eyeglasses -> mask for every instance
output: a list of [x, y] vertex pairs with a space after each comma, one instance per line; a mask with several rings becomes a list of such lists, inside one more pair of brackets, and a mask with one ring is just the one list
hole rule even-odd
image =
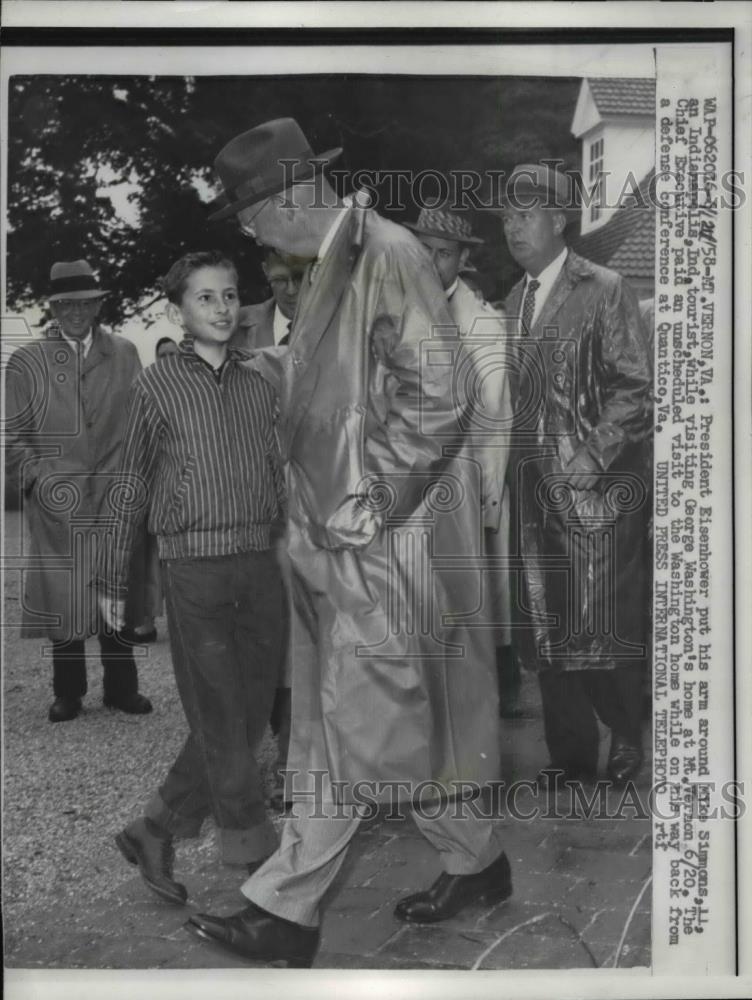
[[62, 314], [69, 314], [77, 310], [85, 312], [90, 310], [99, 305], [100, 300], [96, 297], [91, 299], [68, 299], [56, 300], [54, 303], [55, 308]]
[[302, 283], [303, 279], [303, 272], [299, 273], [291, 274], [285, 277], [273, 277], [268, 279], [270, 286], [276, 290], [287, 289], [291, 283], [295, 289], [298, 289]]
[[269, 199], [264, 199], [260, 204], [256, 212], [248, 219], [241, 221], [238, 217], [238, 223], [241, 234], [249, 238], [256, 239], [256, 231], [253, 222], [269, 201]]

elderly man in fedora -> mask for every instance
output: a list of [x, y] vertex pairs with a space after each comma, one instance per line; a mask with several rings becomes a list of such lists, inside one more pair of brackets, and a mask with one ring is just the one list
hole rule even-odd
[[507, 336], [505, 318], [476, 294], [465, 279], [472, 247], [483, 245], [483, 240], [473, 234], [469, 215], [446, 202], [421, 207], [417, 222], [404, 224], [415, 233], [429, 254], [445, 292], [453, 320], [468, 346], [469, 366], [462, 380], [467, 392], [472, 418], [465, 450], [465, 457], [480, 463], [482, 478], [482, 510], [487, 555], [496, 561], [487, 573], [490, 600], [485, 611], [489, 624], [494, 629], [501, 718], [519, 718], [520, 669], [513, 652], [510, 629], [511, 610], [508, 568], [509, 492], [504, 486], [511, 427], [511, 409], [507, 376]]
[[[320, 902], [340, 869], [367, 804], [403, 796], [415, 806], [414, 821], [439, 854], [444, 871], [430, 888], [399, 901], [394, 916], [403, 921], [432, 922], [448, 918], [469, 904], [504, 900], [512, 891], [509, 863], [499, 841], [499, 824], [481, 810], [463, 811], [461, 800], [448, 801], [460, 784], [476, 788], [498, 776], [499, 759], [498, 713], [489, 636], [464, 625], [463, 609], [448, 600], [450, 572], [429, 562], [435, 556], [463, 553], [480, 536], [478, 485], [453, 457], [461, 446], [464, 403], [452, 393], [451, 343], [443, 337], [453, 327], [444, 292], [422, 247], [410, 233], [359, 204], [339, 200], [322, 173], [341, 150], [315, 155], [295, 120], [283, 119], [262, 124], [228, 142], [215, 164], [232, 203], [215, 217], [236, 215], [243, 233], [287, 254], [315, 258], [303, 281], [289, 347], [281, 360], [281, 442], [287, 465], [294, 629], [304, 632], [310, 656], [296, 655], [293, 664], [293, 721], [289, 761], [294, 812], [285, 824], [279, 849], [241, 888], [249, 904], [230, 918], [197, 914], [185, 925], [196, 935], [252, 960], [309, 966], [316, 952]], [[432, 531], [446, 549], [432, 552]]]
[[525, 272], [504, 301], [507, 314], [516, 321], [518, 358], [513, 387], [516, 444], [510, 465], [513, 496], [513, 542], [524, 566], [519, 602], [522, 665], [538, 671], [550, 765], [538, 776], [542, 784], [555, 783], [559, 772], [572, 781], [595, 779], [600, 739], [595, 714], [612, 731], [606, 774], [617, 784], [635, 777], [641, 766], [641, 684], [647, 649], [647, 572], [643, 544], [649, 512], [649, 438], [652, 420], [652, 362], [636, 295], [619, 274], [576, 255], [567, 245], [567, 224], [577, 213], [568, 176], [546, 164], [521, 164], [508, 176], [502, 212], [503, 229], [510, 254]]
[[8, 361], [6, 389], [6, 449], [9, 477], [23, 495], [23, 507], [30, 534], [30, 565], [24, 572], [22, 636], [51, 639], [54, 701], [49, 711], [50, 722], [72, 721], [80, 712], [87, 685], [84, 640], [97, 631], [103, 668], [104, 705], [133, 715], [151, 712], [151, 702], [138, 691], [138, 675], [132, 647], [116, 634], [105, 630], [98, 616], [95, 594], [90, 586], [96, 564], [98, 546], [116, 504], [128, 501], [112, 490], [116, 480], [129, 389], [141, 367], [134, 344], [102, 329], [97, 321], [104, 294], [87, 260], [54, 263], [51, 270], [49, 304], [54, 319], [41, 339], [17, 348]]

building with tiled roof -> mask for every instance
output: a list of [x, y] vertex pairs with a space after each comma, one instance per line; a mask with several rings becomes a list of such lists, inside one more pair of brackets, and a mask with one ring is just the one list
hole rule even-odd
[[581, 142], [582, 155], [583, 199], [580, 223], [581, 232], [585, 234], [605, 224], [619, 207], [628, 175], [632, 175], [635, 184], [642, 180], [655, 165], [655, 80], [647, 78], [585, 78], [581, 85], [571, 127], [572, 134]]
[[634, 197], [625, 199], [625, 203], [618, 209], [604, 225], [571, 241], [573, 249], [595, 263], [612, 268], [627, 278], [641, 299], [652, 298], [654, 291], [655, 214], [650, 195], [650, 188], [655, 179], [653, 169], [639, 186]]
[[578, 236], [572, 240], [574, 249], [595, 262], [612, 268], [625, 276], [642, 298], [651, 298], [654, 292], [655, 213], [649, 193], [655, 165], [655, 80], [648, 78], [587, 78], [582, 81], [570, 131], [581, 141], [582, 199]]
[[655, 78], [588, 78], [585, 82], [595, 105], [601, 116], [609, 116], [624, 115], [628, 116], [641, 115], [653, 116], [655, 112], [656, 86]]

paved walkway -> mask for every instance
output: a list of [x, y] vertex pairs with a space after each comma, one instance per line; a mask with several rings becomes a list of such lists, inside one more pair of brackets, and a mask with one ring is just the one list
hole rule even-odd
[[[141, 809], [184, 739], [185, 723], [174, 688], [164, 621], [159, 621], [160, 640], [140, 663], [142, 687], [155, 701], [154, 715], [136, 718], [102, 709], [95, 640], [90, 645], [90, 690], [82, 716], [73, 723], [51, 726], [45, 718], [50, 698], [50, 665], [43, 646], [19, 640], [12, 623], [19, 621], [19, 580], [11, 558], [21, 550], [18, 514], [6, 518], [6, 571], [4, 667], [4, 729], [3, 904], [5, 960], [8, 967], [39, 969], [210, 969], [244, 965], [189, 936], [181, 927], [192, 910], [229, 914], [243, 905], [238, 871], [218, 866], [212, 831], [179, 847], [176, 873], [189, 887], [189, 906], [175, 908], [156, 899], [118, 854], [111, 835]], [[628, 806], [615, 818], [622, 795], [611, 792], [606, 803], [608, 818], [584, 818], [564, 794], [554, 803], [533, 799], [529, 788], [516, 797], [517, 816], [529, 814], [536, 804], [544, 814], [533, 821], [516, 819], [505, 810], [506, 849], [513, 867], [514, 895], [493, 909], [473, 908], [438, 926], [403, 925], [393, 917], [394, 904], [403, 894], [429, 885], [438, 874], [437, 857], [409, 820], [391, 821], [382, 817], [363, 825], [327, 902], [316, 968], [421, 969], [575, 969], [645, 966], [650, 962], [651, 821]], [[522, 689], [526, 718], [503, 724], [503, 780], [508, 784], [533, 777], [546, 762], [536, 680], [527, 675]], [[262, 765], [269, 769], [275, 751], [269, 738], [262, 749]], [[637, 790], [646, 804], [650, 770], [649, 761]]]
[[[512, 863], [515, 889], [512, 899], [491, 909], [475, 907], [438, 926], [401, 925], [392, 915], [394, 904], [405, 893], [428, 885], [439, 873], [436, 856], [408, 818], [395, 821], [379, 817], [363, 826], [327, 904], [316, 968], [425, 969], [575, 969], [643, 966], [650, 964], [650, 897], [651, 844], [649, 819], [636, 817], [628, 804], [623, 818], [576, 818], [569, 795], [561, 793], [556, 800], [563, 817], [525, 821], [505, 816], [507, 852]], [[94, 904], [79, 908], [70, 902], [26, 914], [22, 941], [7, 927], [6, 961], [9, 966], [131, 969], [230, 968], [246, 964], [190, 937], [181, 927], [192, 910], [229, 913], [243, 906], [238, 872], [218, 866], [211, 850], [186, 877], [190, 901], [184, 909], [163, 904], [147, 891], [138, 877], [130, 878]], [[533, 680], [526, 680], [525, 692], [530, 718], [505, 724], [504, 769], [507, 782], [532, 775], [545, 760]], [[515, 799], [518, 815], [528, 814], [537, 802], [525, 788]], [[611, 791], [606, 800], [608, 813], [613, 817], [624, 796]], [[541, 798], [536, 804], [552, 814], [554, 803]], [[644, 803], [648, 785], [645, 778], [638, 789]]]

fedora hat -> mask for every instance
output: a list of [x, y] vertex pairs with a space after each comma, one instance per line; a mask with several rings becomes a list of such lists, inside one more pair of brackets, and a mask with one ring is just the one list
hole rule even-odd
[[50, 276], [50, 293], [48, 297], [49, 302], [65, 299], [83, 300], [100, 298], [106, 295], [107, 291], [101, 288], [93, 271], [87, 261], [83, 259], [71, 262], [57, 262], [52, 265]]
[[473, 236], [470, 221], [465, 213], [451, 209], [446, 203], [435, 203], [434, 205], [423, 207], [415, 223], [403, 223], [406, 227], [418, 234], [427, 235], [471, 245], [483, 244], [483, 239]]
[[241, 209], [259, 202], [313, 176], [340, 156], [343, 149], [334, 148], [316, 156], [297, 122], [291, 118], [281, 118], [264, 123], [235, 137], [223, 148], [215, 159], [214, 166], [224, 189], [224, 194], [228, 203], [210, 215], [210, 220], [216, 221], [230, 217]]
[[535, 163], [526, 163], [515, 166], [507, 179], [502, 203], [515, 207], [532, 207], [533, 202], [542, 201], [545, 207], [560, 209], [569, 215], [578, 211], [573, 187], [568, 175], [551, 167], [547, 164]]

